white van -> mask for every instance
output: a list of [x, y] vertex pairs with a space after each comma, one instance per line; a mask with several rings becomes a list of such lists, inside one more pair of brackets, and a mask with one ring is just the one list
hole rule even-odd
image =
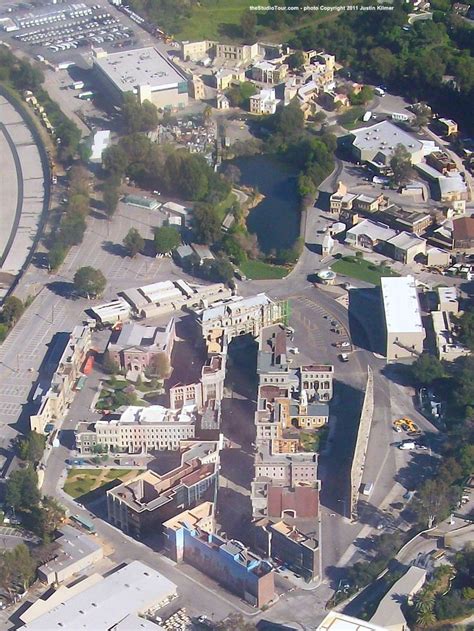
[[412, 450], [416, 448], [415, 442], [411, 441], [407, 441], [405, 442], [404, 442], [399, 445], [399, 449], [404, 450]]
[[371, 482], [370, 482], [362, 485], [362, 494], [366, 496], [370, 496], [373, 490], [374, 484]]

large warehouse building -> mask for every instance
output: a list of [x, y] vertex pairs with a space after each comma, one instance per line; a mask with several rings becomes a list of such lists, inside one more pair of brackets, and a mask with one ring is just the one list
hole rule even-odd
[[404, 277], [382, 277], [381, 282], [381, 287], [385, 318], [386, 332], [386, 356], [388, 362], [409, 359], [415, 359], [423, 350], [423, 343], [425, 335], [421, 317], [420, 306], [414, 278], [410, 276]]
[[423, 143], [410, 134], [388, 121], [383, 121], [370, 126], [357, 129], [343, 137], [339, 141], [341, 146], [345, 146], [351, 153], [354, 159], [360, 162], [375, 162], [384, 165], [388, 165], [392, 155], [397, 145], [401, 145], [407, 150], [411, 157], [412, 164], [420, 163], [426, 151]]
[[125, 93], [132, 92], [138, 96], [140, 102], [147, 100], [151, 102], [159, 108], [170, 109], [186, 107], [188, 103], [188, 87], [186, 77], [167, 59], [153, 47], [123, 51], [109, 54], [102, 49], [94, 50], [94, 68], [96, 72], [106, 85], [110, 94], [115, 101], [120, 104]]

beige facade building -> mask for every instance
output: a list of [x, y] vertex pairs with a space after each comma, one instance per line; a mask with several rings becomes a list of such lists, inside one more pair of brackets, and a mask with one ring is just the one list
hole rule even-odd
[[217, 43], [215, 48], [216, 52], [215, 55], [217, 59], [224, 60], [230, 60], [238, 62], [250, 63], [258, 57], [260, 53], [260, 47], [258, 43], [249, 45], [221, 44]]
[[277, 322], [283, 322], [287, 316], [288, 305], [286, 301], [275, 302], [263, 293], [248, 297], [233, 296], [228, 299], [217, 302], [207, 308], [194, 310], [195, 317], [202, 336], [206, 339], [214, 329], [225, 329], [228, 342], [234, 337], [240, 335], [251, 334], [256, 337], [263, 328]]
[[197, 42], [183, 41], [181, 43], [181, 57], [183, 60], [198, 61], [208, 56], [214, 56], [216, 43], [215, 41], [207, 40], [195, 41]]
[[71, 404], [75, 394], [74, 388], [81, 374], [81, 369], [87, 358], [88, 353], [91, 347], [91, 329], [87, 326], [77, 326], [73, 329], [66, 346], [60, 357], [55, 371], [50, 381], [43, 387], [41, 379], [33, 400], [39, 404], [39, 408], [36, 414], [30, 416], [30, 429], [39, 433], [44, 433], [46, 425], [62, 418]]
[[136, 95], [141, 104], [147, 100], [160, 108], [168, 109], [185, 108], [188, 103], [188, 87], [185, 75], [157, 50], [152, 47], [110, 53], [94, 51], [93, 66], [99, 80], [102, 81], [110, 96], [118, 105], [122, 102], [124, 94], [131, 92]]
[[215, 87], [219, 90], [225, 90], [232, 86], [232, 85], [244, 82], [246, 78], [244, 70], [238, 68], [230, 69], [224, 68], [219, 70], [214, 74], [213, 78], [215, 83]]
[[76, 529], [71, 526], [66, 525], [61, 527], [59, 538], [54, 543], [59, 547], [48, 562], [38, 568], [38, 575], [41, 581], [49, 585], [61, 583], [70, 579], [103, 558], [103, 551], [102, 547], [95, 538]]
[[250, 107], [250, 111], [252, 114], [261, 115], [265, 114], [268, 115], [275, 113], [279, 100], [275, 96], [275, 89], [263, 89], [257, 94], [250, 97], [249, 101]]
[[205, 88], [203, 80], [198, 75], [193, 75], [190, 84], [190, 96], [196, 100], [205, 100]]
[[145, 453], [157, 450], [179, 450], [180, 441], [194, 438], [197, 417], [195, 408], [191, 406], [182, 407], [179, 411], [169, 409], [159, 405], [153, 405], [148, 407], [129, 406], [119, 415], [112, 415], [93, 424], [80, 424], [76, 433], [76, 447], [79, 453], [86, 455], [92, 453], [95, 446], [99, 445], [118, 453]]
[[274, 62], [264, 60], [255, 64], [252, 69], [252, 79], [259, 82], [271, 84], [279, 84], [284, 80], [288, 72], [288, 65], [283, 63], [272, 63]]
[[381, 282], [381, 287], [385, 318], [386, 334], [386, 357], [388, 362], [403, 360], [413, 360], [422, 353], [425, 334], [421, 318], [421, 313], [415, 281], [411, 275], [404, 277], [382, 277]]

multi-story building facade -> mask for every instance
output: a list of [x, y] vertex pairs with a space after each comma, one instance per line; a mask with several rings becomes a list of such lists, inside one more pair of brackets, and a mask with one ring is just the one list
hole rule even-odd
[[266, 518], [254, 521], [254, 537], [256, 549], [265, 557], [276, 559], [306, 579], [313, 580], [319, 577], [320, 550], [318, 540], [313, 536], [298, 530], [295, 526], [289, 525], [283, 521], [273, 522]]
[[250, 110], [251, 114], [261, 115], [265, 114], [270, 115], [275, 113], [279, 100], [276, 98], [274, 89], [263, 89], [257, 94], [251, 96], [249, 100]]
[[171, 318], [165, 328], [145, 326], [137, 323], [126, 323], [119, 332], [113, 331], [106, 351], [111, 359], [117, 363], [123, 371], [139, 374], [144, 372], [158, 355], [163, 354], [170, 359], [176, 337], [175, 330], [175, 319]]
[[260, 55], [260, 47], [258, 43], [255, 43], [251, 45], [222, 44], [217, 43], [215, 49], [215, 57], [221, 60], [229, 60], [237, 62], [250, 63]]
[[200, 309], [194, 311], [196, 321], [200, 329], [202, 336], [206, 339], [213, 329], [225, 329], [228, 342], [235, 336], [249, 334], [257, 337], [263, 328], [277, 322], [284, 322], [288, 315], [288, 305], [286, 301], [275, 302], [262, 293], [257, 295], [245, 298], [238, 296], [233, 296], [229, 299], [214, 303], [211, 307]]
[[264, 60], [264, 61], [256, 63], [252, 68], [252, 77], [255, 81], [272, 84], [278, 84], [282, 82], [286, 76], [288, 71], [288, 64], [276, 63]]
[[165, 545], [169, 555], [179, 562], [185, 562], [197, 568], [223, 585], [228, 589], [256, 607], [262, 607], [269, 604], [275, 598], [274, 573], [271, 564], [262, 560], [250, 551], [241, 542], [234, 540], [228, 541], [206, 530], [201, 530], [197, 524], [185, 514], [182, 520], [173, 519], [166, 522], [163, 526], [165, 538]]
[[81, 374], [81, 370], [87, 358], [88, 353], [91, 347], [91, 331], [89, 326], [76, 326], [69, 337], [67, 344], [59, 358], [56, 368], [51, 378], [46, 378], [44, 386], [41, 377], [33, 399], [40, 405], [37, 413], [30, 416], [30, 429], [39, 433], [43, 433], [46, 425], [63, 417], [73, 400], [75, 393], [74, 387]]
[[150, 531], [159, 532], [163, 523], [180, 512], [197, 505], [207, 492], [212, 498], [214, 486], [217, 482], [219, 465], [215, 463], [203, 464], [198, 457], [182, 464], [177, 468], [163, 475], [158, 474], [150, 470], [143, 472], [132, 480], [107, 491], [107, 504], [108, 518], [110, 522], [128, 534], [139, 537]]
[[303, 365], [299, 368], [300, 386], [300, 390], [307, 393], [309, 400], [316, 399], [322, 402], [326, 402], [331, 400], [333, 396], [333, 389], [334, 369], [334, 365], [318, 364]]
[[197, 416], [195, 407], [189, 406], [176, 410], [168, 409], [158, 405], [147, 407], [129, 406], [119, 415], [113, 414], [93, 424], [80, 424], [75, 434], [76, 442], [76, 447], [79, 453], [86, 455], [94, 452], [94, 448], [99, 445], [117, 453], [138, 453], [159, 450], [178, 450], [180, 441], [194, 438]]

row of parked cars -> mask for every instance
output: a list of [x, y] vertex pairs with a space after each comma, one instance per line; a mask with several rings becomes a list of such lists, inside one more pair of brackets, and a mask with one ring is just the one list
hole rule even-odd
[[106, 42], [125, 42], [133, 37], [133, 31], [107, 12], [102, 10], [96, 13], [96, 9], [100, 9], [99, 4], [74, 13], [62, 14], [63, 18], [59, 23], [56, 15], [51, 16], [52, 22], [37, 24], [38, 20], [27, 23], [26, 32], [15, 34], [15, 39], [31, 45], [42, 46], [53, 52], [76, 48], [90, 44], [100, 44]]

